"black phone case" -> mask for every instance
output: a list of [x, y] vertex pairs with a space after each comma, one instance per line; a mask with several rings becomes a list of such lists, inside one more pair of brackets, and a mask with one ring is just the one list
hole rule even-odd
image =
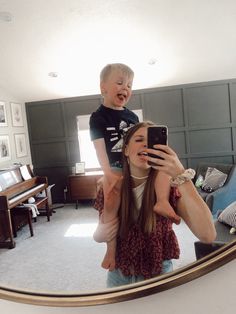
[[[167, 126], [161, 125], [162, 126], [158, 126], [148, 127], [148, 140], [147, 142], [148, 148], [153, 148], [154, 145], [158, 144], [167, 145], [168, 130]], [[155, 158], [164, 159], [162, 158], [152, 154], [150, 154], [148, 155]], [[155, 165], [151, 162], [147, 162], [151, 165]]]

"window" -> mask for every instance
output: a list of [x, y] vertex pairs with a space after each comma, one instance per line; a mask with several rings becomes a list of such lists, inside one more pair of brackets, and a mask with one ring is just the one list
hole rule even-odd
[[[79, 115], [81, 116], [77, 116], [77, 120], [78, 136], [80, 153], [81, 161], [86, 163], [85, 164], [85, 168], [86, 170], [100, 168], [95, 149], [92, 142], [90, 138], [89, 127], [89, 123], [90, 115]], [[142, 110], [140, 109], [138, 110], [133, 110], [134, 113], [138, 115], [140, 121], [143, 121], [143, 117]]]
[[77, 120], [78, 136], [80, 152], [81, 161], [85, 162], [85, 169], [98, 168], [100, 168], [95, 149], [93, 144], [90, 138], [89, 125], [89, 123], [90, 115], [80, 115], [82, 116], [77, 116]]

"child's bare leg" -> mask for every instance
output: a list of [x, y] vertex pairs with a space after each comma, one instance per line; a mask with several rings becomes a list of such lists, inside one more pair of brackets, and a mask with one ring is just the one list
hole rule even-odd
[[110, 271], [115, 269], [115, 262], [116, 244], [116, 239], [113, 239], [113, 240], [107, 243], [107, 249], [103, 260], [101, 266], [106, 269], [109, 269]]
[[[107, 250], [106, 252], [103, 260], [101, 266], [106, 269], [109, 269], [110, 271], [115, 269], [115, 263], [116, 245], [116, 238], [107, 243]], [[106, 191], [110, 189], [110, 184], [109, 186], [103, 185], [104, 193], [104, 209], [103, 218], [104, 222], [108, 222], [112, 220], [116, 217], [117, 217], [118, 209], [119, 208], [113, 209], [115, 208], [109, 208], [108, 203], [109, 193]]]
[[169, 202], [169, 196], [170, 188], [169, 177], [163, 172], [159, 171], [157, 174], [155, 182], [155, 189], [157, 200], [157, 201], [154, 207], [154, 211], [158, 214], [165, 217], [169, 218], [173, 223], [179, 224], [181, 220], [181, 218], [177, 215], [172, 207]]
[[[103, 260], [101, 266], [106, 269], [113, 270], [115, 267], [115, 261], [116, 243], [116, 239], [114, 239], [107, 243], [107, 249]], [[104, 207], [103, 220], [105, 223], [110, 221], [116, 217], [117, 216], [117, 212], [113, 210], [114, 211], [106, 209], [106, 205], [105, 196], [104, 199]]]

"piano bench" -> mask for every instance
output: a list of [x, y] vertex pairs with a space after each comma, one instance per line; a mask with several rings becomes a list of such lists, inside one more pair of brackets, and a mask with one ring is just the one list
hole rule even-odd
[[[44, 216], [43, 215], [47, 216], [47, 221], [50, 221], [50, 216], [52, 215], [52, 211], [49, 207], [48, 202], [48, 197], [34, 197], [35, 199], [35, 203], [32, 203], [36, 205], [40, 214], [40, 216]], [[35, 218], [34, 221], [37, 221], [37, 218]]]
[[11, 216], [13, 233], [14, 237], [17, 237], [17, 230], [19, 227], [20, 226], [16, 224], [16, 216], [24, 216], [27, 220], [28, 226], [29, 224], [30, 233], [31, 237], [34, 236], [33, 228], [32, 223], [32, 212], [31, 208], [24, 207], [20, 206], [22, 207], [16, 207], [11, 209]]

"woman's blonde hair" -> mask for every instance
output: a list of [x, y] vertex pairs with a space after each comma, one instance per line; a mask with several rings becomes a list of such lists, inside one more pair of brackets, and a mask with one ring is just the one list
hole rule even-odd
[[156, 216], [153, 210], [156, 201], [155, 186], [155, 180], [157, 171], [151, 167], [148, 178], [146, 182], [143, 194], [142, 204], [140, 209], [137, 209], [135, 204], [136, 204], [133, 194], [132, 188], [132, 181], [128, 159], [125, 155], [125, 149], [135, 132], [142, 127], [146, 127], [154, 125], [154, 123], [150, 121], [145, 121], [137, 124], [128, 130], [128, 131], [124, 138], [123, 148], [122, 152], [123, 160], [123, 182], [121, 190], [121, 203], [119, 211], [120, 229], [119, 233], [121, 237], [125, 237], [127, 234], [130, 228], [134, 223], [138, 222], [143, 232], [149, 233], [154, 230], [156, 223], [155, 216]]

